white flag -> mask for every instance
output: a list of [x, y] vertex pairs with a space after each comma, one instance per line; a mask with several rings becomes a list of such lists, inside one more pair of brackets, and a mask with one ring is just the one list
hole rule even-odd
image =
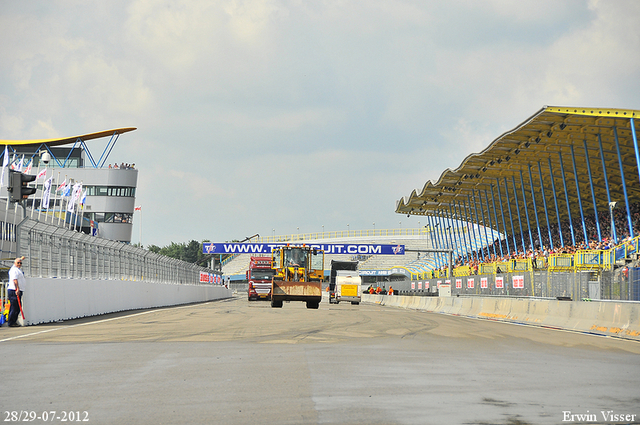
[[82, 185], [81, 183], [77, 183], [73, 185], [73, 189], [69, 201], [68, 199], [67, 211], [72, 213], [75, 211], [75, 207], [76, 201], [77, 201], [79, 196], [79, 192], [81, 191]]
[[9, 163], [9, 157], [8, 150], [8, 146], [5, 145], [5, 148], [3, 162], [3, 168], [7, 167]]
[[22, 172], [24, 157], [24, 153], [21, 159], [19, 159], [17, 167], [15, 171]]
[[41, 177], [42, 178], [46, 177], [47, 172], [47, 168], [46, 168], [42, 170], [37, 174], [36, 180], [37, 179], [38, 181]]
[[44, 188], [43, 197], [41, 202], [42, 204], [42, 208], [48, 210], [49, 206], [50, 196], [52, 184], [52, 181], [53, 177], [50, 177], [50, 178], [46, 180], [44, 184]]

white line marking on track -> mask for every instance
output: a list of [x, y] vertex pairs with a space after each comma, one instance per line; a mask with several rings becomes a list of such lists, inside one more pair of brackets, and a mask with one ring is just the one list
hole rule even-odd
[[[129, 318], [168, 309], [175, 309], [191, 307], [194, 305], [190, 304], [188, 305], [178, 306], [174, 306], [166, 308], [160, 308], [146, 311], [118, 317], [83, 323], [44, 330], [16, 336], [3, 339], [0, 339], [0, 343], [28, 337], [50, 332], [52, 332], [63, 329], [70, 329], [76, 327], [102, 323], [126, 318]], [[208, 304], [219, 300], [215, 300], [201, 304]]]

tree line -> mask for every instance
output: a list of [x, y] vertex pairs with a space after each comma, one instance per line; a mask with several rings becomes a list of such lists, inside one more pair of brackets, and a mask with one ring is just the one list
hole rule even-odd
[[[172, 258], [206, 267], [210, 266], [212, 254], [204, 254], [202, 251], [202, 244], [210, 241], [206, 240], [201, 242], [194, 240], [192, 240], [187, 243], [177, 243], [173, 242], [169, 245], [162, 247], [153, 244], [148, 246], [147, 249], [152, 252]], [[214, 260], [215, 264], [214, 269], [218, 268], [221, 260], [223, 260], [231, 254], [223, 254], [220, 260], [220, 255], [215, 255]]]

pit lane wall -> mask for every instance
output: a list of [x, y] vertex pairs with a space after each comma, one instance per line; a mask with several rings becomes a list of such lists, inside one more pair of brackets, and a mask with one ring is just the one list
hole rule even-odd
[[569, 330], [640, 341], [640, 302], [595, 301], [563, 301], [548, 299], [481, 297], [433, 297], [377, 295], [363, 294], [362, 302], [468, 317], [539, 326], [548, 328]]
[[31, 325], [98, 315], [122, 311], [179, 305], [228, 298], [232, 296], [231, 291], [222, 285], [204, 284], [197, 285], [160, 283], [140, 281], [40, 278], [27, 277], [22, 303], [25, 316], [24, 325]]

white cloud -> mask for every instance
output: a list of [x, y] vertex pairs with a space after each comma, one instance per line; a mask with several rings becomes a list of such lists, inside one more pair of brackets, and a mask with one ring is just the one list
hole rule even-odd
[[508, 1], [452, 2], [386, 1], [354, 2], [334, 0], [304, 2], [291, 0], [179, 1], [124, 0], [98, 3], [35, 0], [31, 2], [6, 2], [0, 12], [0, 75], [0, 140], [65, 136], [125, 126], [138, 126], [138, 131], [121, 136], [109, 162], [135, 162], [141, 171], [137, 199], [145, 207], [145, 243], [163, 244], [190, 239], [230, 239], [255, 233], [306, 231], [341, 228], [391, 227], [416, 221], [395, 215], [395, 201], [436, 178], [447, 168], [456, 168], [467, 155], [481, 150], [506, 130], [511, 129], [545, 105], [574, 105], [640, 108], [639, 3], [634, 1]]

